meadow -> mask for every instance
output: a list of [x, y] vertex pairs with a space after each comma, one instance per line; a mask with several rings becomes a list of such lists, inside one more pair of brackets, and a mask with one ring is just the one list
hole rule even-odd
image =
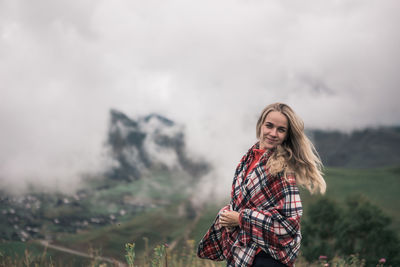
[[[101, 209], [109, 208], [109, 202], [120, 196], [132, 191], [136, 194], [142, 194], [146, 191], [152, 193], [147, 197], [155, 197], [159, 204], [135, 213], [131, 217], [127, 216], [103, 226], [91, 227], [75, 232], [54, 232], [52, 245], [58, 245], [57, 249], [38, 240], [18, 241], [2, 240], [0, 244], [0, 266], [159, 266], [226, 266], [222, 263], [198, 259], [195, 255], [196, 244], [204, 234], [214, 219], [217, 212], [223, 204], [210, 202], [200, 210], [194, 210], [183, 189], [184, 185], [180, 188], [181, 195], [175, 191], [170, 191], [168, 181], [171, 177], [159, 173], [156, 179], [159, 183], [151, 185], [135, 183], [123, 185], [108, 186], [96, 193], [97, 200], [93, 206], [97, 213], [105, 213]], [[398, 196], [400, 185], [400, 167], [391, 167], [371, 169], [357, 169], [329, 168], [325, 169], [325, 175], [328, 186], [325, 198], [338, 205], [343, 205], [348, 197], [356, 195], [361, 195], [391, 219], [388, 229], [392, 230], [395, 235], [399, 236], [400, 230], [400, 214], [397, 208], [400, 204], [400, 200]], [[362, 257], [350, 253], [346, 255], [335, 255], [321, 259], [317, 255], [313, 261], [308, 261], [300, 254], [297, 266], [325, 266], [329, 261], [332, 266], [364, 266]], [[322, 197], [312, 195], [301, 189], [301, 195], [304, 207], [304, 213], [303, 220], [307, 221], [310, 216], [309, 211]], [[373, 266], [386, 264], [378, 256]], [[81, 252], [82, 255], [71, 253], [71, 251]], [[129, 265], [129, 257], [135, 260]], [[165, 193], [160, 197], [160, 189]], [[65, 251], [58, 249], [65, 247]]]

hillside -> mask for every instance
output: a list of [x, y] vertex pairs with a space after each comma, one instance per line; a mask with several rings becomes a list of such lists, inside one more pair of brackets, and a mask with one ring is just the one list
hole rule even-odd
[[[141, 180], [108, 184], [90, 193], [79, 202], [70, 200], [64, 201], [48, 202], [42, 211], [36, 213], [36, 222], [39, 232], [46, 229], [47, 237], [31, 236], [36, 239], [51, 238], [51, 243], [64, 247], [88, 253], [95, 251], [106, 257], [124, 261], [124, 244], [128, 242], [135, 242], [138, 260], [143, 259], [147, 239], [149, 252], [158, 244], [175, 244], [174, 248], [179, 252], [186, 244], [187, 239], [198, 242], [213, 221], [219, 208], [226, 203], [210, 203], [201, 209], [194, 209], [189, 200], [191, 191], [185, 190], [189, 185], [177, 181], [182, 181], [182, 177], [172, 177], [169, 172], [154, 172], [152, 179], [145, 177]], [[327, 168], [325, 177], [328, 185], [327, 197], [337, 202], [342, 202], [349, 196], [361, 193], [393, 219], [391, 225], [400, 236], [400, 214], [397, 208], [400, 203], [398, 196], [398, 189], [400, 185], [400, 167], [395, 168], [359, 169], [337, 168]], [[34, 248], [40, 256], [41, 251], [39, 247], [30, 241], [20, 242], [3, 240], [0, 249], [4, 255], [13, 255], [17, 251], [9, 250], [10, 246], [17, 248], [28, 246]], [[5, 218], [14, 219], [14, 225], [21, 225], [16, 228], [27, 231], [29, 226], [23, 224], [26, 220], [18, 214], [26, 214], [26, 218], [34, 215], [15, 209], [13, 214], [7, 214]], [[303, 219], [307, 218], [310, 205], [320, 198], [302, 190], [301, 195], [305, 211]], [[59, 262], [81, 262], [81, 258], [49, 250]], [[78, 226], [74, 220], [78, 215], [89, 223]], [[145, 200], [149, 201], [147, 206], [142, 204]], [[125, 212], [112, 212], [112, 209]], [[39, 216], [43, 211], [44, 217]], [[58, 217], [58, 224], [54, 221]], [[6, 225], [2, 230], [8, 229]]]
[[[150, 210], [117, 225], [112, 225], [89, 231], [85, 231], [79, 235], [69, 234], [61, 235], [56, 242], [68, 247], [85, 249], [90, 244], [101, 247], [104, 255], [122, 260], [121, 245], [125, 242], [135, 242], [137, 246], [137, 251], [140, 255], [145, 249], [144, 238], [148, 238], [150, 248], [160, 243], [171, 243], [175, 240], [180, 240], [178, 248], [184, 246], [182, 235], [186, 235], [188, 239], [193, 239], [197, 243], [204, 234], [213, 221], [219, 208], [226, 203], [210, 203], [201, 210], [193, 211], [190, 203], [183, 199], [166, 206]], [[400, 213], [397, 208], [400, 204], [398, 196], [398, 188], [400, 188], [400, 175], [399, 168], [382, 168], [365, 170], [361, 169], [346, 169], [330, 168], [325, 171], [328, 185], [327, 197], [337, 202], [343, 202], [347, 197], [358, 194], [362, 194], [387, 215], [392, 218], [391, 228], [395, 229], [400, 237]], [[308, 207], [320, 198], [312, 195], [302, 189], [301, 194], [305, 211], [303, 219], [307, 218]], [[193, 220], [198, 215], [197, 220]]]
[[372, 168], [388, 166], [395, 166], [400, 164], [400, 127], [383, 127], [379, 128], [370, 128], [356, 131], [349, 133], [344, 133], [337, 131], [310, 130], [308, 134], [315, 145], [320, 155], [323, 162], [326, 166], [333, 167], [360, 168]]

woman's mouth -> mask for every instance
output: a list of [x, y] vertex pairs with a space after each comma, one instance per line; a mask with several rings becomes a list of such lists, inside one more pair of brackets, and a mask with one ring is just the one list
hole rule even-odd
[[265, 138], [267, 142], [272, 143], [273, 143], [277, 141], [275, 139]]

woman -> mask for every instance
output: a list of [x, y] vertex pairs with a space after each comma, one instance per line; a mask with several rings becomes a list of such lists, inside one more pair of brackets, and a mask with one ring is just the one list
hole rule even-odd
[[300, 226], [300, 219], [302, 215], [302, 207], [297, 184], [305, 187], [312, 193], [317, 191], [324, 193], [326, 189], [326, 184], [321, 174], [322, 164], [314, 147], [305, 134], [303, 122], [288, 105], [281, 103], [275, 103], [266, 107], [259, 118], [256, 127], [258, 142], [250, 148], [242, 158], [235, 172], [232, 187], [230, 204], [220, 210], [215, 221], [198, 245], [198, 257], [214, 260], [227, 260], [227, 266], [243, 267], [248, 266], [293, 266], [299, 250], [301, 237]]

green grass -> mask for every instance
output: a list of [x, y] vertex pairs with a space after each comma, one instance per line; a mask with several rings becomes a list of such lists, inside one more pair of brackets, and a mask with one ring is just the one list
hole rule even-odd
[[[26, 266], [61, 267], [88, 266], [95, 267], [100, 266], [104, 267], [119, 266], [118, 263], [110, 263], [97, 258], [84, 258], [66, 253], [55, 251], [47, 248], [39, 247], [34, 243], [10, 242], [0, 243], [0, 266], [15, 267]], [[195, 244], [189, 240], [184, 248], [178, 251], [172, 251], [167, 247], [162, 244], [158, 244], [152, 251], [148, 251], [148, 256], [145, 262], [137, 258], [136, 249], [136, 244], [131, 244], [125, 244], [125, 252], [122, 246], [120, 252], [122, 256], [129, 256], [130, 261], [124, 259], [124, 262], [129, 263], [129, 266], [143, 267], [158, 266], [185, 267], [222, 267], [227, 265], [224, 261], [211, 261], [198, 258], [195, 253]], [[296, 263], [297, 267], [312, 267], [325, 266], [328, 261], [331, 266], [344, 267], [365, 267], [365, 261], [353, 255], [343, 258], [336, 257], [332, 259], [320, 260], [316, 260], [312, 263], [307, 262], [300, 256]], [[5, 251], [14, 253], [12, 257], [6, 255]], [[378, 266], [384, 266], [384, 264], [379, 264]], [[131, 249], [127, 248], [131, 245]]]
[[[84, 205], [90, 207], [90, 212], [93, 214], [108, 214], [111, 212], [116, 212], [123, 206], [121, 202], [124, 198], [134, 198], [135, 200], [147, 203], [151, 202], [160, 203], [167, 203], [185, 199], [187, 196], [186, 190], [188, 179], [184, 179], [180, 174], [174, 175], [164, 171], [156, 171], [152, 173], [153, 177], [143, 177], [142, 179], [130, 182], [111, 183], [107, 181], [103, 189], [95, 190], [92, 197], [83, 201]], [[93, 185], [102, 186], [98, 182]]]
[[199, 242], [211, 225], [216, 217], [217, 213], [222, 207], [217, 206], [213, 205], [207, 205], [202, 212], [201, 216], [189, 236], [191, 239], [195, 240], [196, 243]]
[[[189, 219], [177, 215], [179, 207], [183, 202], [181, 197], [177, 197], [172, 203], [166, 206], [145, 211], [125, 221], [121, 221], [114, 225], [89, 230], [78, 235], [74, 234], [61, 235], [57, 242], [73, 248], [87, 249], [89, 244], [100, 247], [105, 255], [121, 260], [121, 245], [130, 242], [135, 243], [138, 254], [144, 251], [144, 238], [149, 238], [150, 248], [158, 244], [169, 243], [180, 237], [193, 222]], [[400, 205], [399, 191], [400, 185], [400, 168], [355, 169], [326, 168], [325, 177], [328, 187], [326, 195], [330, 198], [342, 203], [349, 196], [356, 194], [361, 194], [367, 197], [371, 202], [379, 207], [389, 216], [393, 219], [392, 227], [400, 234], [400, 214], [396, 208]], [[191, 230], [188, 237], [197, 243], [205, 233], [215, 218], [217, 212], [225, 203], [214, 203], [203, 208], [201, 216]], [[307, 217], [307, 206], [319, 198], [312, 195], [302, 189], [301, 193], [304, 209], [304, 216]], [[124, 188], [117, 187], [110, 190], [116, 190], [108, 195], [118, 195], [114, 192], [128, 192], [130, 187]], [[158, 177], [159, 182], [166, 182], [166, 177]], [[168, 184], [167, 190], [172, 186]]]
[[0, 266], [64, 266], [62, 267], [71, 266], [89, 266], [92, 260], [74, 255], [72, 255], [48, 248], [45, 248], [33, 241], [26, 242], [14, 241], [2, 241], [0, 244]]
[[[375, 205], [382, 209], [385, 214], [386, 214], [393, 219], [392, 226], [400, 234], [400, 212], [398, 208], [400, 205], [400, 167], [386, 167], [388, 168], [363, 169], [326, 168], [324, 177], [327, 183], [327, 189], [326, 196], [338, 202], [343, 202], [348, 196], [358, 194], [364, 195], [366, 197]], [[304, 190], [301, 190], [301, 195], [305, 210], [305, 214], [306, 216], [308, 202], [309, 203], [317, 199]]]
[[8, 241], [6, 242], [1, 242], [0, 245], [0, 251], [4, 254], [10, 255], [15, 254], [20, 256], [23, 255], [26, 248], [29, 248], [30, 251], [36, 255], [40, 255], [41, 251], [42, 253], [42, 248], [34, 244], [26, 243], [27, 242], [12, 241]]
[[186, 228], [190, 224], [190, 220], [184, 217], [177, 216], [180, 205], [184, 204], [181, 202], [177, 202], [167, 207], [160, 207], [149, 210], [127, 221], [108, 226], [95, 229], [85, 232], [80, 233], [79, 235], [73, 234], [68, 234], [62, 235], [58, 238], [57, 243], [72, 248], [78, 248], [82, 250], [87, 250], [89, 245], [101, 249], [104, 255], [118, 259], [123, 260], [121, 252], [122, 245], [129, 242], [135, 243], [138, 254], [142, 253], [145, 249], [145, 243], [144, 238], [149, 238], [150, 247], [154, 247], [157, 244], [169, 243], [182, 236]]
[[[179, 239], [176, 251], [182, 250], [187, 238], [197, 243], [203, 236], [214, 220], [218, 211], [225, 203], [212, 203], [203, 208], [198, 219], [194, 224], [193, 218], [180, 214], [185, 206], [187, 195], [185, 188], [186, 184], [180, 182], [182, 177], [172, 177], [167, 173], [158, 172], [151, 179], [119, 184], [113, 183], [94, 193], [94, 198], [87, 199], [83, 207], [88, 214], [108, 214], [112, 212], [117, 212], [122, 206], [120, 197], [129, 196], [139, 199], [153, 199], [155, 203], [164, 201], [164, 204], [149, 208], [143, 211], [133, 212], [119, 218], [115, 224], [106, 226], [89, 228], [78, 233], [58, 233], [56, 243], [63, 246], [82, 251], [88, 251], [90, 247], [98, 249], [103, 256], [115, 258], [124, 262], [123, 248], [126, 243], [135, 243], [139, 261], [146, 249], [144, 238], [148, 238], [150, 252], [157, 245], [166, 243], [170, 244]], [[369, 169], [356, 169], [326, 168], [325, 177], [328, 186], [326, 195], [338, 202], [343, 202], [349, 196], [361, 193], [393, 219], [392, 227], [400, 234], [400, 213], [397, 208], [400, 204], [400, 167], [393, 167], [389, 168]], [[28, 243], [16, 242], [8, 242], [0, 245], [0, 250], [3, 254], [10, 255], [17, 253], [22, 256]], [[307, 207], [319, 198], [302, 189], [301, 193], [304, 209], [304, 217], [307, 217]], [[66, 213], [83, 212], [78, 208], [64, 207], [60, 210], [49, 208], [47, 215], [51, 217]], [[55, 260], [68, 259], [68, 254], [52, 251]], [[31, 245], [33, 253], [40, 253], [43, 251]], [[78, 258], [72, 257], [75, 262], [83, 260]], [[188, 235], [183, 238], [184, 234]]]

